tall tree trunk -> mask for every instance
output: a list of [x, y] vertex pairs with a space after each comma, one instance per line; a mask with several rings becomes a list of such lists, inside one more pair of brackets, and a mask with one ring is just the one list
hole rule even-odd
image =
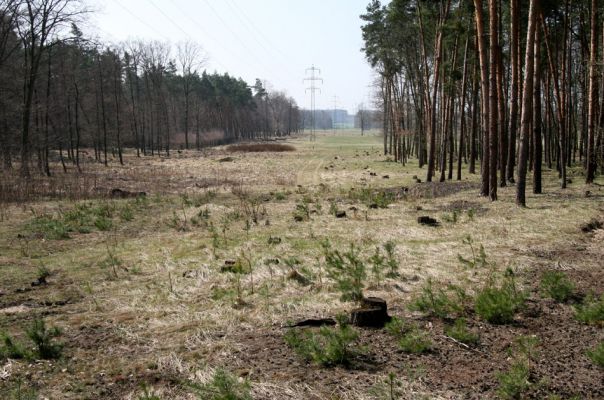
[[518, 174], [518, 178], [516, 194], [516, 204], [523, 207], [526, 207], [526, 177], [527, 173], [529, 138], [533, 107], [532, 101], [533, 97], [534, 59], [534, 55], [535, 37], [539, 0], [530, 0], [527, 36], [527, 42], [525, 54], [525, 64], [524, 87], [522, 101], [520, 147], [519, 151]]
[[534, 86], [533, 97], [533, 153], [533, 194], [542, 194], [542, 126], [541, 103], [541, 86], [540, 35], [540, 30], [536, 28], [535, 33], [534, 66], [534, 77], [533, 82]]
[[593, 183], [597, 167], [595, 142], [596, 132], [596, 123], [598, 107], [597, 61], [598, 35], [599, 31], [597, 27], [598, 17], [598, 13], [597, 0], [591, 0], [590, 57], [589, 80], [589, 98], [588, 121], [588, 133], [587, 150], [586, 154], [587, 158], [586, 164], [587, 168], [586, 181], [587, 185]]
[[460, 117], [460, 134], [458, 150], [457, 169], [457, 179], [459, 182], [462, 178], [462, 158], [464, 153], [465, 147], [466, 114], [466, 91], [468, 76], [468, 59], [470, 35], [466, 40], [463, 65], [464, 65], [461, 90], [462, 92], [461, 98]]
[[507, 180], [512, 183], [514, 182], [514, 169], [516, 162], [516, 142], [518, 122], [518, 97], [520, 85], [520, 76], [521, 68], [519, 60], [520, 56], [519, 53], [520, 29], [519, 27], [520, 23], [519, 0], [510, 0], [511, 16], [511, 36], [510, 43], [512, 83], [510, 93], [510, 111], [508, 135], [509, 141], [506, 174]]
[[489, 69], [487, 57], [486, 35], [484, 27], [483, 8], [482, 0], [474, 0], [475, 10], [476, 28], [478, 39], [478, 50], [480, 63], [481, 79], [481, 96], [482, 104], [481, 111], [482, 119], [481, 123], [482, 127], [482, 155], [481, 178], [481, 195], [486, 197], [490, 195], [490, 157], [489, 144], [490, 140], [489, 131], [490, 126], [489, 99]]
[[489, 16], [490, 56], [490, 68], [489, 115], [489, 156], [490, 160], [489, 167], [489, 196], [492, 201], [497, 200], [497, 188], [498, 184], [497, 179], [497, 161], [499, 157], [498, 150], [499, 115], [497, 87], [497, 73], [498, 69], [497, 64], [499, 45], [498, 40], [499, 32], [497, 0], [489, 0]]

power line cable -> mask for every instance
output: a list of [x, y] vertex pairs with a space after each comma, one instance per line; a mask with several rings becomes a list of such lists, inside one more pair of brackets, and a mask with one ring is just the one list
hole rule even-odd
[[[281, 81], [278, 77], [278, 74], [274, 74], [274, 72], [270, 67], [268, 68], [264, 65], [250, 49], [242, 39], [230, 27], [227, 23], [211, 4], [211, 3], [206, 0], [200, 0], [205, 3], [212, 12], [223, 25], [240, 44], [252, 57], [260, 67], [267, 70], [271, 70], [271, 71], [279, 81]], [[279, 82], [280, 83], [284, 82]]]
[[[148, 0], [151, 5], [167, 20], [173, 25], [188, 38], [193, 41], [195, 41], [192, 36], [179, 25], [170, 17], [152, 0]], [[216, 60], [213, 61], [226, 71], [228, 71], [228, 68], [218, 60], [214, 59]]]
[[112, 1], [116, 4], [137, 20], [157, 34], [162, 37], [166, 40], [170, 39], [165, 35], [156, 30], [153, 26], [149, 24], [134, 13], [118, 0], [114, 0]]
[[[239, 10], [243, 16], [248, 22], [256, 32], [258, 32], [259, 36], [263, 38], [263, 39], [268, 45], [276, 50], [276, 52], [280, 54], [286, 62], [290, 62], [291, 60], [291, 56], [289, 56], [282, 52], [280, 48], [276, 46], [273, 45], [271, 41], [253, 22], [251, 18], [249, 18], [245, 11], [241, 8], [239, 8]], [[227, 0], [227, 2], [231, 1], [232, 0]]]
[[[227, 5], [233, 12], [237, 18], [241, 21], [243, 26], [250, 32], [252, 38], [265, 50], [268, 55], [273, 56], [276, 54], [282, 55], [279, 49], [267, 42], [268, 48], [260, 39], [259, 30], [255, 27], [253, 23], [245, 14], [239, 7], [230, 0], [226, 0]], [[282, 63], [283, 60], [279, 59], [281, 66], [286, 67], [283, 69], [290, 69], [290, 62], [291, 60], [286, 57], [286, 63]]]

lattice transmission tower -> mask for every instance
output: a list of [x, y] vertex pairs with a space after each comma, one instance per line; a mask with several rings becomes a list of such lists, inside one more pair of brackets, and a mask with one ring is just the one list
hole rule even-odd
[[317, 75], [321, 75], [321, 70], [313, 65], [310, 68], [306, 69], [306, 75], [309, 76], [304, 79], [304, 83], [308, 82], [310, 86], [306, 88], [305, 92], [310, 92], [311, 96], [311, 132], [310, 141], [316, 141], [316, 128], [315, 124], [316, 122], [315, 113], [316, 109], [315, 96], [317, 92], [321, 93], [321, 89], [316, 85], [320, 82], [322, 85], [324, 80]]

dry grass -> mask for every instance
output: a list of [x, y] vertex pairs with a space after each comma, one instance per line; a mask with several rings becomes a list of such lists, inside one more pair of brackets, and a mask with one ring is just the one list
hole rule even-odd
[[[341, 373], [337, 381], [330, 384], [252, 369], [244, 360], [247, 345], [292, 320], [335, 315], [352, 307], [339, 301], [321, 267], [320, 239], [328, 238], [341, 249], [355, 242], [366, 256], [387, 240], [394, 240], [401, 263], [401, 278], [387, 279], [380, 287], [370, 280], [365, 294], [385, 297], [394, 315], [401, 315], [412, 295], [428, 277], [445, 282], [477, 283], [460, 272], [457, 254], [468, 256], [469, 250], [460, 243], [467, 234], [485, 246], [489, 259], [503, 269], [508, 265], [524, 270], [547, 264], [534, 250], [552, 251], [582, 240], [578, 227], [591, 218], [604, 216], [600, 193], [584, 198], [585, 187], [577, 182], [566, 191], [558, 190], [554, 174], [547, 172], [544, 196], [528, 196], [529, 210], [513, 206], [514, 188], [501, 189], [499, 202], [492, 203], [475, 195], [478, 177], [468, 175], [458, 191], [402, 198], [385, 209], [373, 210], [348, 198], [348, 189], [413, 187], [413, 175], [423, 177], [424, 172], [413, 163], [405, 167], [385, 161], [379, 153], [380, 138], [321, 135], [317, 144], [298, 139], [290, 141], [298, 152], [278, 154], [241, 153], [233, 163], [217, 163], [223, 152], [218, 150], [201, 155], [185, 152], [175, 159], [130, 159], [128, 167], [111, 166], [111, 172], [100, 178], [108, 189], [116, 182], [125, 189], [152, 193], [143, 206], [132, 200], [109, 200], [118, 209], [132, 207], [133, 219], [126, 222], [115, 216], [112, 231], [73, 235], [71, 240], [57, 241], [16, 239], [17, 233], [29, 238], [26, 226], [34, 214], [62, 214], [79, 202], [57, 201], [35, 202], [24, 208], [11, 205], [4, 210], [8, 218], [0, 227], [1, 310], [25, 304], [33, 309], [27, 313], [0, 312], [0, 329], [19, 337], [34, 315], [45, 315], [50, 324], [64, 327], [67, 358], [62, 366], [39, 364], [32, 367], [17, 361], [0, 366], [0, 395], [20, 378], [49, 398], [136, 398], [141, 392], [138, 385], [146, 381], [164, 398], [191, 399], [187, 391], [174, 382], [185, 380], [206, 381], [214, 368], [223, 367], [251, 378], [253, 393], [260, 399], [373, 399], [369, 389], [384, 380], [387, 372]], [[266, 265], [266, 259], [294, 257], [301, 259], [300, 271], [312, 278], [313, 284], [307, 288], [287, 279], [288, 269], [284, 264]], [[418, 381], [404, 379], [404, 395], [448, 399], [458, 398], [457, 393], [433, 391]], [[267, 216], [257, 225], [246, 226], [241, 194], [260, 200]], [[225, 260], [250, 259], [254, 274], [239, 276], [220, 272]], [[53, 271], [49, 286], [22, 293], [16, 291], [29, 286], [41, 264]], [[311, 208], [321, 210], [312, 214], [310, 222], [294, 223], [294, 206], [304, 199], [312, 199]], [[456, 223], [443, 221], [458, 204], [472, 204], [481, 212], [460, 211]], [[422, 227], [415, 222], [419, 215], [431, 215], [442, 221], [441, 228]], [[117, 280], [103, 263], [110, 251], [121, 263]], [[327, 212], [332, 201], [350, 217], [339, 221]], [[600, 260], [582, 260], [576, 268], [596, 269]], [[61, 307], [40, 306], [48, 301], [70, 300]], [[192, 223], [206, 209], [209, 215], [205, 223]], [[194, 185], [206, 179], [217, 179], [209, 188]], [[268, 244], [268, 237], [282, 238], [279, 244]], [[184, 229], [174, 229], [174, 217], [180, 221]], [[433, 193], [419, 185], [417, 193]]]

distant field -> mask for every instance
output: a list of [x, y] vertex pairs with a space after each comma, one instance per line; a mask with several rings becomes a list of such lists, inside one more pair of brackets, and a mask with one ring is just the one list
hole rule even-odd
[[[537, 336], [525, 398], [604, 399], [603, 371], [586, 354], [604, 340], [603, 321], [587, 324], [576, 320], [576, 308], [588, 294], [601, 295], [604, 291], [604, 230], [582, 232], [581, 227], [593, 219], [604, 220], [604, 181], [587, 188], [578, 172], [567, 190], [560, 190], [555, 171], [544, 171], [544, 195], [528, 195], [528, 210], [514, 206], [514, 187], [501, 188], [497, 203], [478, 196], [479, 175], [464, 174], [462, 182], [425, 183], [425, 172], [414, 159], [405, 167], [382, 155], [382, 138], [374, 132], [344, 131], [319, 132], [314, 143], [306, 135], [278, 143], [296, 148], [286, 152], [230, 152], [226, 147], [197, 152], [174, 153], [173, 158], [139, 158], [127, 153], [125, 167], [114, 163], [107, 167], [86, 165], [83, 175], [93, 184], [80, 201], [50, 199], [2, 206], [0, 228], [0, 332], [31, 348], [26, 332], [36, 318], [62, 330], [54, 341], [64, 343], [59, 360], [0, 358], [0, 398], [19, 398], [16, 393], [36, 392], [43, 399], [144, 399], [145, 390], [164, 399], [205, 398], [193, 389], [212, 381], [218, 368], [249, 382], [253, 399], [473, 399], [500, 398], [501, 375], [511, 368], [518, 337]], [[385, 299], [389, 313], [424, 333], [431, 343], [429, 351], [417, 355], [401, 350], [401, 339], [382, 329], [356, 328], [358, 336], [348, 348], [363, 350], [346, 366], [322, 366], [304, 359], [284, 338], [293, 323], [310, 318], [332, 318], [356, 307], [352, 302], [341, 301], [325, 261], [324, 239], [343, 254], [353, 243], [366, 267], [364, 294]], [[474, 300], [489, 281], [512, 277], [527, 297], [509, 324], [490, 324], [475, 311]], [[567, 304], [547, 299], [539, 282], [546, 271], [564, 272], [576, 288]], [[452, 303], [456, 287], [466, 295], [443, 315], [408, 307], [425, 292], [429, 281], [434, 285], [431, 295], [445, 293]], [[369, 260], [388, 242], [393, 243], [397, 274], [378, 276]], [[452, 337], [451, 328], [457, 318], [463, 318], [468, 329], [479, 338], [469, 346]], [[146, 193], [146, 197], [110, 198], [112, 189]], [[419, 225], [418, 216], [435, 217], [439, 227]]]

